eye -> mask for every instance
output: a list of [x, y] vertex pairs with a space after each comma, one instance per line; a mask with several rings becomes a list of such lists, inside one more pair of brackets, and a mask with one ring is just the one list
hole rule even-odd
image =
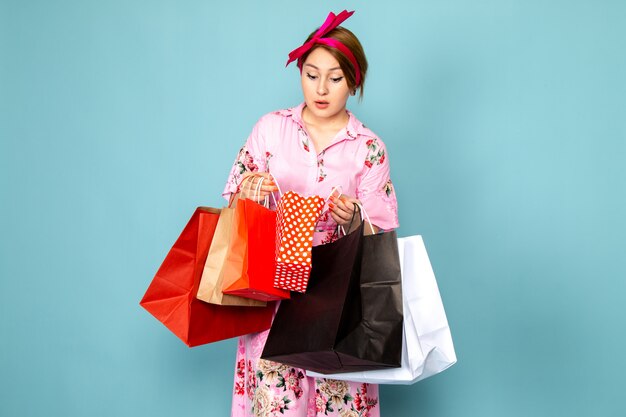
[[337, 77], [335, 78], [330, 78], [332, 82], [337, 83], [338, 83], [344, 78], [342, 77]]
[[307, 76], [310, 80], [313, 80], [317, 79], [317, 76], [312, 75], [309, 73], [306, 74]]

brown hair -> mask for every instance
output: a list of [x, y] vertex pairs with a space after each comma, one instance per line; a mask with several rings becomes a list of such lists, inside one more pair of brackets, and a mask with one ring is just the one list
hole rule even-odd
[[[362, 99], [364, 88], [364, 84], [368, 66], [367, 60], [362, 46], [357, 37], [348, 29], [339, 26], [322, 37], [327, 38], [333, 38], [345, 45], [352, 53], [356, 60], [360, 70], [360, 85], [358, 86], [360, 99]], [[346, 79], [348, 86], [351, 91], [355, 91], [357, 87], [356, 84], [356, 71], [349, 59], [341, 52], [337, 49], [323, 44], [316, 44], [311, 49], [301, 56], [297, 63], [300, 69], [310, 53], [317, 48], [323, 48], [329, 52], [338, 61]], [[317, 30], [310, 34], [305, 43], [312, 39]]]

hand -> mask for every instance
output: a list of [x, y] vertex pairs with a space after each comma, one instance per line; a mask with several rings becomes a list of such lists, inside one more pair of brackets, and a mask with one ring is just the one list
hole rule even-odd
[[[242, 181], [240, 185], [240, 198], [247, 198], [258, 202], [264, 199], [272, 193], [278, 191], [278, 188], [275, 183], [272, 176], [268, 173], [262, 172], [254, 172], [252, 173], [247, 173]], [[258, 186], [260, 181], [263, 181], [260, 190]]]
[[[338, 196], [334, 195], [330, 197], [328, 206], [329, 206], [331, 216], [336, 223], [341, 226], [350, 226], [355, 227], [360, 224], [360, 214], [355, 214], [356, 204], [360, 204], [358, 199], [342, 194]], [[350, 225], [351, 221], [353, 225]]]
[[[361, 213], [354, 213], [356, 209], [356, 204], [361, 204], [359, 200], [342, 194], [337, 197], [333, 195], [330, 198], [329, 207], [331, 216], [338, 225], [350, 227], [344, 232], [349, 233], [358, 227], [361, 223]], [[364, 235], [376, 234], [379, 230], [378, 226], [367, 224], [364, 230]], [[354, 222], [353, 219], [353, 214], [354, 216]]]

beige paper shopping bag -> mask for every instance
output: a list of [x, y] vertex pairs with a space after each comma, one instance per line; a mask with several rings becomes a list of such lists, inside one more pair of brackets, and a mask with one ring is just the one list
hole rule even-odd
[[266, 302], [241, 297], [222, 293], [223, 280], [224, 276], [223, 269], [232, 233], [232, 226], [235, 209], [230, 207], [222, 208], [215, 232], [204, 267], [200, 284], [197, 295], [198, 299], [209, 303], [223, 305], [250, 306], [265, 306]]

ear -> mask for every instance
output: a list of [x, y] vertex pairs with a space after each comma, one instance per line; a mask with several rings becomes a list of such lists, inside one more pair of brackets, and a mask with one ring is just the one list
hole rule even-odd
[[356, 89], [352, 89], [354, 90], [351, 90], [350, 94], [351, 96], [355, 96], [356, 92]]

